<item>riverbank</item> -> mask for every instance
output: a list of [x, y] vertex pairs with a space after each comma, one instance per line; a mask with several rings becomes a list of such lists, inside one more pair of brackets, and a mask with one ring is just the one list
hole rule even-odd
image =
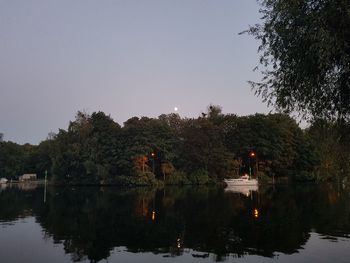
[[[98, 177], [81, 177], [77, 178], [67, 177], [64, 179], [58, 179], [54, 176], [47, 181], [47, 185], [53, 185], [62, 186], [66, 185], [77, 186], [121, 186], [125, 187], [144, 186], [156, 187], [173, 186], [187, 186], [210, 185], [227, 186], [223, 179], [219, 179], [215, 177], [210, 176], [206, 173], [196, 173], [188, 174], [181, 172], [174, 172], [173, 174], [165, 176], [161, 178], [156, 178], [154, 174], [150, 173], [144, 173], [137, 176], [117, 176], [112, 178], [108, 177], [103, 180], [98, 180]], [[279, 176], [271, 177], [261, 174], [258, 178], [260, 185], [281, 185], [295, 183], [316, 183], [316, 180], [297, 180], [299, 181], [292, 180], [287, 176]], [[8, 184], [20, 184], [24, 185], [37, 184], [41, 185], [45, 184], [45, 179], [39, 179], [37, 180], [18, 181], [10, 180], [9, 179]]]

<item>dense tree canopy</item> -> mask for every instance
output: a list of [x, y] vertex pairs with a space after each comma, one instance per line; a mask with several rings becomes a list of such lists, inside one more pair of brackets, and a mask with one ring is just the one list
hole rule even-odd
[[[51, 180], [57, 183], [88, 184], [135, 184], [140, 185], [165, 183], [170, 184], [200, 184], [220, 181], [224, 178], [236, 177], [243, 173], [252, 172], [252, 176], [274, 177], [288, 177], [293, 180], [332, 179], [335, 171], [346, 177], [346, 171], [350, 170], [348, 150], [350, 139], [344, 135], [349, 128], [340, 130], [330, 122], [314, 122], [310, 128], [302, 130], [292, 118], [284, 114], [258, 114], [242, 117], [232, 114], [223, 114], [219, 106], [211, 106], [197, 118], [182, 118], [176, 114], [162, 114], [158, 118], [138, 117], [129, 118], [122, 127], [103, 112], [86, 113], [78, 112], [75, 119], [71, 121], [67, 129], [60, 129], [57, 134], [52, 134], [38, 145], [21, 145], [6, 141], [0, 142], [0, 177], [15, 178], [24, 173], [37, 173], [42, 179], [47, 169]], [[334, 143], [340, 135], [348, 139], [340, 146], [335, 148]], [[251, 152], [255, 153], [254, 157], [249, 156]]]
[[261, 57], [260, 62], [263, 67], [263, 78], [261, 82], [252, 84], [258, 94], [266, 101], [287, 112], [294, 111], [302, 112], [310, 116], [332, 119], [350, 120], [350, 2], [346, 0], [257, 0], [261, 5], [262, 23], [251, 27], [247, 32], [260, 41], [260, 47]]

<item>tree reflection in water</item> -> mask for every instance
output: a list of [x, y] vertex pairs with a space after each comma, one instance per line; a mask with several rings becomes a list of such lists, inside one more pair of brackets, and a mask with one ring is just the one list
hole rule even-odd
[[117, 247], [125, 247], [130, 252], [151, 252], [165, 256], [178, 256], [189, 248], [194, 250], [193, 257], [208, 257], [210, 253], [214, 254], [217, 261], [225, 260], [228, 256], [241, 257], [247, 254], [254, 254], [272, 258], [278, 252], [289, 254], [296, 253], [308, 240], [311, 232], [317, 232], [328, 238], [348, 237], [350, 233], [350, 205], [348, 192], [329, 185], [323, 186], [302, 186], [267, 188], [248, 196], [242, 194], [226, 192], [219, 188], [197, 187], [177, 187], [158, 190], [147, 188], [123, 189], [111, 187], [100, 188], [92, 187], [58, 188], [48, 187], [46, 203], [43, 203], [43, 188], [25, 189], [9, 187], [0, 191], [0, 222], [9, 222], [29, 215], [34, 216], [47, 235], [52, 237], [55, 242], [63, 244], [66, 253], [71, 254], [72, 261], [79, 261], [87, 258], [93, 262], [109, 257], [112, 250]]

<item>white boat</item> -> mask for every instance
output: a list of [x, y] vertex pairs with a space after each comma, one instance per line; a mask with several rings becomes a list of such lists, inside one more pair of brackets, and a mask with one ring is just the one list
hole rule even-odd
[[235, 179], [225, 179], [224, 181], [227, 185], [228, 187], [235, 186], [256, 186], [258, 185], [258, 181], [257, 179], [253, 179], [251, 178], [247, 175], [244, 175], [239, 178]]
[[0, 184], [5, 184], [9, 181], [5, 178], [1, 178], [0, 180]]

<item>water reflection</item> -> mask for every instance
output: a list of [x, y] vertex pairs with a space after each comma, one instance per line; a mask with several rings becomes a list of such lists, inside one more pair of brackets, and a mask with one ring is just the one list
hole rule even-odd
[[[23, 188], [19, 187], [8, 187], [0, 191], [0, 224], [15, 222], [19, 218], [34, 217], [44, 232], [44, 237], [52, 239], [54, 243], [62, 245], [65, 253], [70, 255], [72, 261], [88, 260], [94, 262], [108, 258], [115, 252], [115, 248], [124, 247], [129, 252], [135, 253], [148, 252], [172, 257], [181, 256], [191, 251], [192, 258], [203, 259], [213, 255], [215, 261], [222, 261], [229, 257], [242, 258], [248, 255], [258, 255], [272, 258], [279, 254], [294, 254], [304, 247], [312, 233], [316, 232], [326, 239], [336, 242], [341, 238], [349, 239], [350, 229], [350, 201], [348, 192], [329, 185], [320, 187], [316, 186], [283, 187], [259, 189], [259, 193], [250, 191], [250, 195], [237, 192], [227, 192], [219, 188], [197, 187], [168, 188], [159, 190], [146, 188], [124, 189], [109, 187], [104, 188], [86, 187], [67, 188], [49, 187], [46, 190], [45, 204], [43, 200], [44, 187]], [[0, 235], [0, 243], [5, 242]]]
[[226, 192], [239, 193], [246, 195], [247, 197], [251, 195], [253, 192], [257, 192], [258, 190], [258, 185], [245, 185], [247, 186], [241, 185], [243, 186], [237, 185], [238, 186], [234, 185], [235, 186], [229, 186], [225, 188], [225, 190]]

